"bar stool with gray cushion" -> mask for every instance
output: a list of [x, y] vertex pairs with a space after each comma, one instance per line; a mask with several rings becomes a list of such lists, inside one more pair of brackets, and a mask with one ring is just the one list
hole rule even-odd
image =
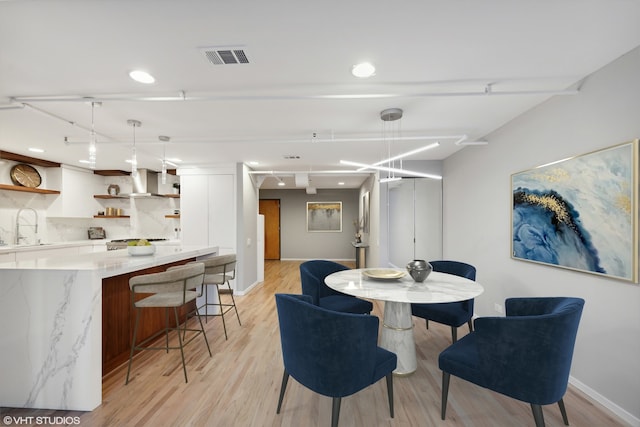
[[[205, 265], [204, 290], [205, 303], [198, 308], [205, 308], [205, 316], [221, 316], [225, 335], [225, 339], [228, 339], [224, 315], [234, 308], [240, 327], [241, 323], [238, 311], [233, 294], [233, 290], [230, 285], [230, 281], [235, 279], [236, 267], [236, 254], [229, 254], [211, 257], [197, 261]], [[217, 302], [209, 302], [207, 293], [208, 285], [215, 285], [217, 288]], [[205, 307], [211, 306], [218, 307], [218, 311], [213, 314], [209, 314]], [[231, 299], [223, 303], [222, 295], [228, 295]]]
[[[161, 350], [180, 349], [185, 380], [188, 381], [183, 347], [190, 342], [201, 333], [202, 334], [210, 356], [211, 352], [197, 306], [195, 312], [200, 324], [200, 329], [187, 329], [186, 320], [183, 328], [181, 328], [177, 309], [195, 300], [201, 291], [203, 284], [205, 266], [200, 263], [192, 263], [188, 265], [171, 267], [163, 272], [135, 276], [129, 279], [132, 304], [136, 312], [136, 317], [126, 380], [128, 385], [133, 357], [135, 350]], [[159, 308], [165, 308], [165, 328], [148, 338], [136, 344], [137, 335], [141, 310], [147, 308]], [[161, 347], [143, 346], [163, 334], [165, 335], [165, 345]], [[173, 330], [177, 331], [178, 346], [169, 347], [169, 333]], [[168, 309], [173, 308], [175, 319], [175, 327], [170, 327]], [[196, 332], [185, 342], [181, 332], [186, 333], [187, 331]]]

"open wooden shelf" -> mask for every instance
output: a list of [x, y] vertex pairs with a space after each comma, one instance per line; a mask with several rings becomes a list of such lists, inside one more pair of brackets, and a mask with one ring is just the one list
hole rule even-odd
[[116, 218], [130, 218], [130, 216], [126, 215], [115, 216], [109, 215], [95, 215], [92, 217], [97, 218], [113, 219]]
[[60, 191], [54, 190], [50, 190], [38, 188], [34, 188], [4, 184], [0, 184], [0, 189], [4, 190], [24, 192], [44, 194], [60, 194]]
[[126, 171], [120, 170], [94, 170], [93, 173], [97, 175], [106, 176], [130, 176], [131, 174], [132, 173]]
[[36, 158], [18, 154], [5, 151], [0, 151], [0, 159], [10, 160], [23, 163], [27, 163], [38, 166], [47, 167], [60, 167], [61, 165], [60, 163]]
[[169, 214], [164, 216], [166, 217], [164, 218], [180, 218], [180, 215], [178, 214]]
[[164, 194], [165, 197], [170, 198], [180, 198], [180, 194], [175, 194], [171, 193], [173, 194]]

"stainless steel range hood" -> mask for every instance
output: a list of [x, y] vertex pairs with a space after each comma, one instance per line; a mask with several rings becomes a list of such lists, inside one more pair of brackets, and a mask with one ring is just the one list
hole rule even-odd
[[132, 181], [132, 193], [128, 194], [119, 194], [120, 197], [146, 198], [153, 197], [166, 197], [158, 192], [158, 173], [147, 169], [138, 169], [137, 177], [131, 177]]

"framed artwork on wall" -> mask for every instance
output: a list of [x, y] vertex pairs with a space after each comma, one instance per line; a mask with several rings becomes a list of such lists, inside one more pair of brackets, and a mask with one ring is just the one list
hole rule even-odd
[[342, 232], [342, 202], [336, 201], [338, 202], [307, 202], [307, 232]]
[[511, 175], [512, 202], [511, 255], [514, 259], [541, 263], [638, 283], [638, 139], [626, 143], [555, 162]]

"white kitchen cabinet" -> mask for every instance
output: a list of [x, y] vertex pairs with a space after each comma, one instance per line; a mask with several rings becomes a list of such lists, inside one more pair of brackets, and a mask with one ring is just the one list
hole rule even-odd
[[89, 170], [74, 167], [62, 164], [60, 168], [50, 169], [47, 177], [50, 186], [60, 190], [61, 194], [53, 202], [47, 211], [47, 217], [86, 218], [92, 218], [101, 208], [100, 204], [94, 199], [93, 195], [101, 192], [104, 185], [102, 177], [94, 174]]
[[236, 192], [235, 188], [236, 182], [235, 173], [209, 173], [181, 175], [181, 213], [182, 243], [189, 245], [215, 245], [219, 247], [222, 254], [235, 252], [236, 242]]
[[[219, 246], [219, 255], [236, 253], [236, 194], [235, 187], [236, 181], [235, 174], [217, 170], [197, 174], [181, 175], [181, 213], [180, 217], [182, 232], [182, 241], [183, 245]], [[198, 298], [196, 302], [198, 306], [216, 301], [215, 289], [209, 289], [206, 299], [204, 295]], [[213, 314], [217, 311], [206, 311], [205, 314]], [[235, 289], [235, 280], [231, 282], [231, 287]], [[207, 310], [212, 307], [207, 306]]]

